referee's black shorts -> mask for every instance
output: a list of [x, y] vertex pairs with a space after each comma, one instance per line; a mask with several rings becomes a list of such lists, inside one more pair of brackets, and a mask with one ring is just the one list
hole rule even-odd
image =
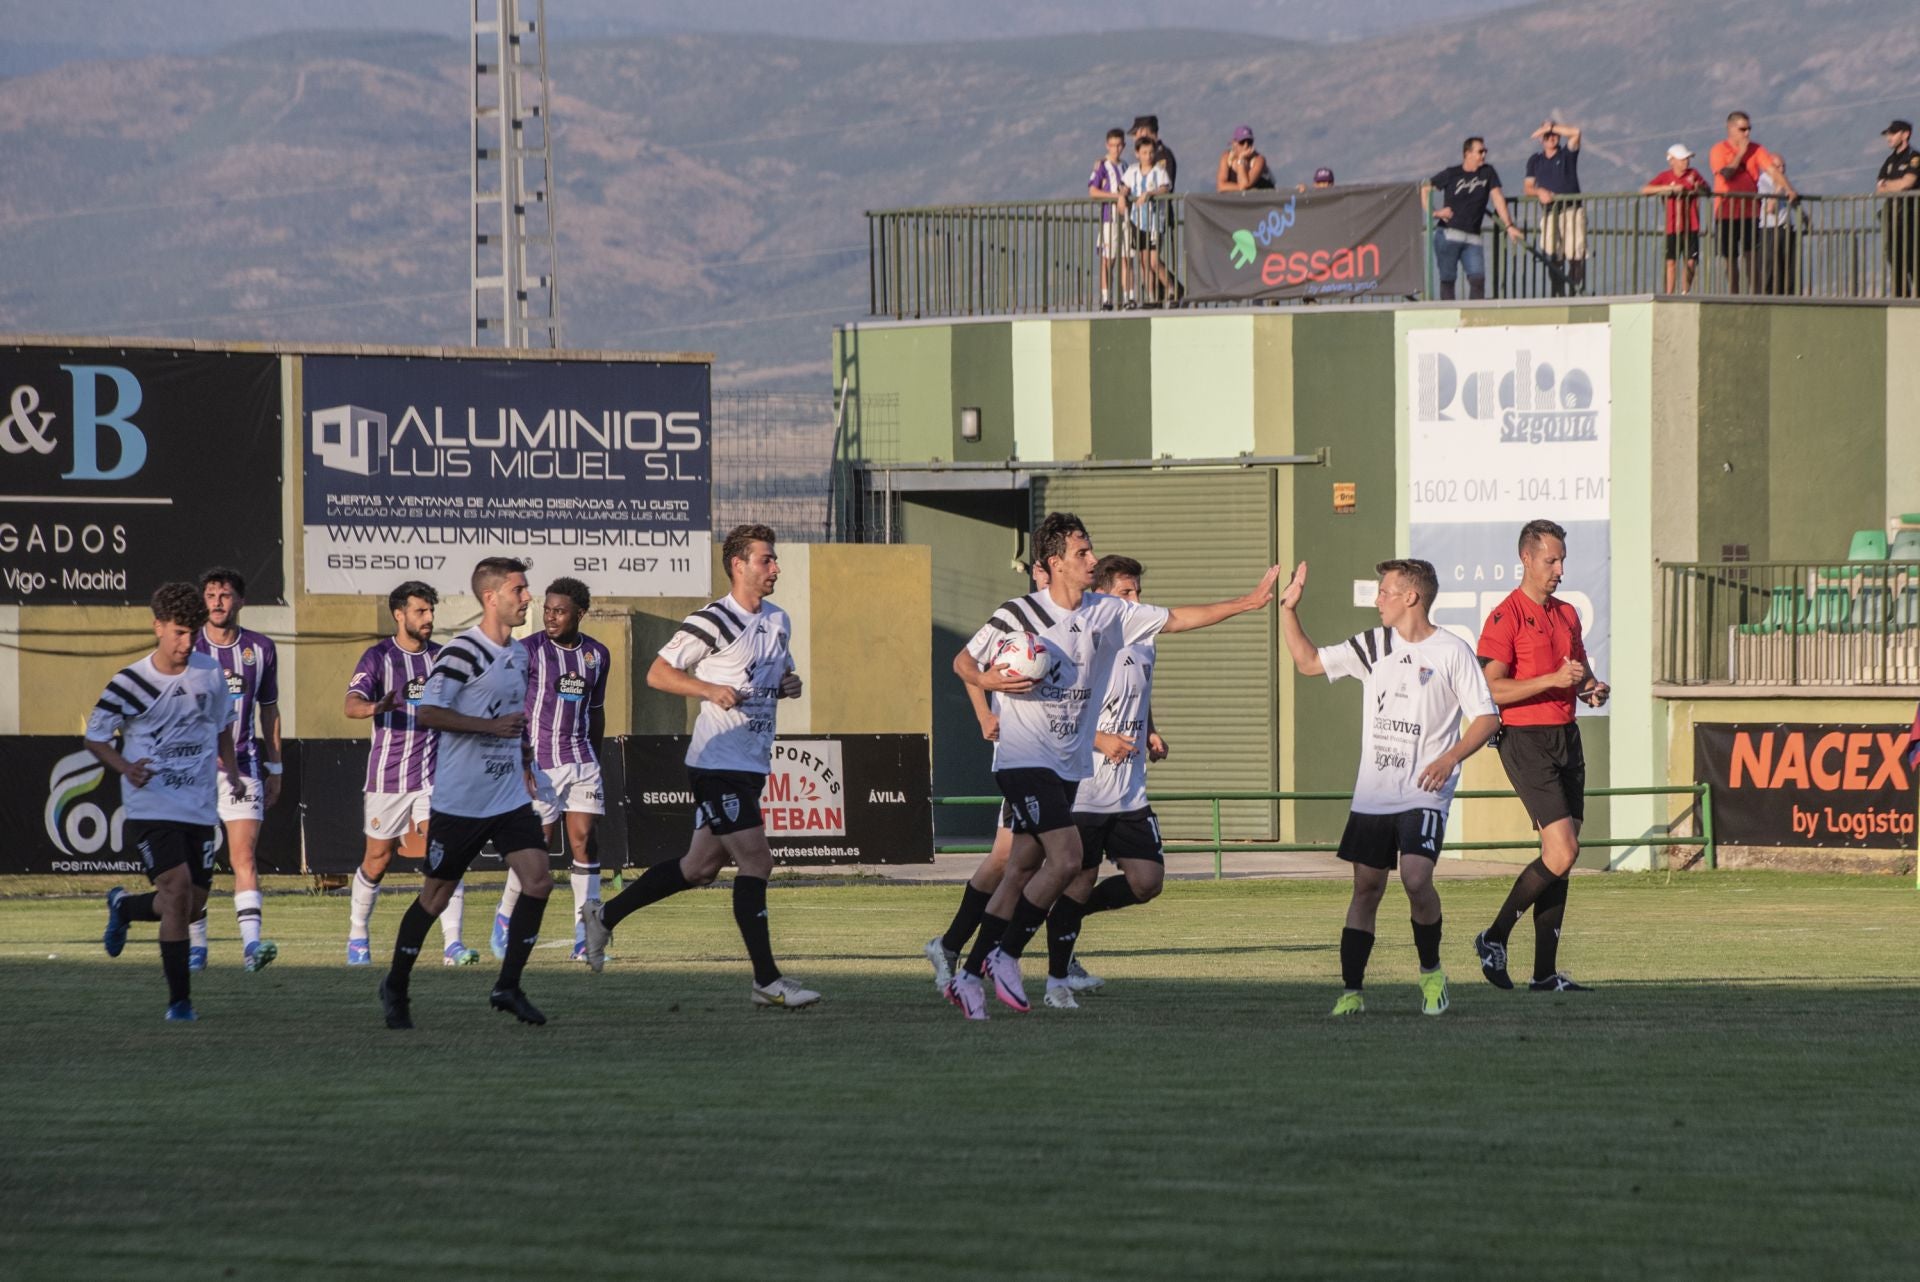
[[1572, 818], [1577, 825], [1584, 820], [1585, 762], [1577, 723], [1549, 726], [1504, 726], [1497, 749], [1506, 773], [1536, 828], [1543, 828], [1562, 819]]

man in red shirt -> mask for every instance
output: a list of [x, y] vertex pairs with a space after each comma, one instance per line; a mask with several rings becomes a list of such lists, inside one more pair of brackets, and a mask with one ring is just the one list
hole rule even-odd
[[1739, 293], [1739, 258], [1746, 257], [1750, 292], [1758, 292], [1758, 265], [1754, 257], [1755, 233], [1760, 207], [1758, 180], [1763, 172], [1771, 174], [1775, 190], [1784, 194], [1796, 205], [1800, 196], [1787, 178], [1779, 159], [1751, 137], [1751, 122], [1747, 114], [1736, 110], [1727, 119], [1728, 137], [1711, 148], [1709, 161], [1714, 174], [1714, 226], [1717, 249], [1727, 262], [1729, 293]]
[[1521, 585], [1492, 612], [1484, 628], [1476, 651], [1503, 724], [1498, 751], [1509, 778], [1540, 834], [1541, 854], [1520, 873], [1494, 923], [1473, 940], [1484, 977], [1498, 988], [1512, 989], [1505, 958], [1510, 930], [1531, 907], [1535, 922], [1534, 991], [1581, 991], [1585, 988], [1557, 969], [1557, 949], [1584, 810], [1585, 763], [1575, 716], [1576, 698], [1597, 708], [1606, 702], [1610, 688], [1589, 670], [1577, 611], [1553, 595], [1563, 578], [1566, 530], [1549, 520], [1534, 520], [1521, 529], [1518, 546], [1523, 571]]

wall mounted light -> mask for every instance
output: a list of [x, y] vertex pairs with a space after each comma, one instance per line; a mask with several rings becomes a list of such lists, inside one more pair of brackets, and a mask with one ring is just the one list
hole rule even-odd
[[976, 407], [965, 407], [960, 410], [960, 434], [963, 441], [976, 442], [981, 439], [981, 410]]

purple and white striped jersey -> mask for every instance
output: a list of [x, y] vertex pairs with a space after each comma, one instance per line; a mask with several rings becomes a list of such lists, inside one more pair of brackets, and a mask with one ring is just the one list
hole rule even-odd
[[259, 744], [256, 740], [256, 706], [278, 705], [277, 655], [273, 642], [263, 634], [242, 628], [231, 645], [219, 645], [212, 642], [203, 628], [195, 637], [194, 649], [210, 658], [221, 668], [235, 706], [234, 744], [238, 767], [243, 776], [256, 779], [261, 777]]
[[390, 690], [402, 691], [403, 701], [397, 709], [375, 714], [364, 789], [369, 793], [394, 794], [413, 792], [432, 786], [436, 747], [436, 733], [417, 724], [418, 704], [439, 645], [430, 641], [420, 651], [409, 652], [388, 637], [365, 650], [347, 686], [348, 692], [377, 704]]
[[582, 633], [571, 648], [556, 643], [544, 632], [537, 632], [521, 641], [528, 654], [527, 735], [533, 746], [536, 764], [544, 770], [564, 765], [598, 764], [590, 740], [591, 711], [604, 707], [610, 661], [608, 647]]

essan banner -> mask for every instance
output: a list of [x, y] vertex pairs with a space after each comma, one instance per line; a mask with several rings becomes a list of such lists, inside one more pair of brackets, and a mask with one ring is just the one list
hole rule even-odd
[[1915, 841], [1915, 792], [1911, 769], [1904, 760], [1909, 731], [1905, 725], [1835, 724], [1695, 724], [1695, 777], [1710, 786], [1717, 841], [1740, 846], [1913, 850]]
[[710, 368], [704, 364], [310, 357], [302, 362], [304, 561], [309, 592], [383, 595], [402, 579], [420, 578], [445, 591], [461, 591], [475, 562], [490, 555], [528, 558], [534, 590], [560, 574], [584, 579], [596, 593], [614, 596], [701, 596], [710, 585]]
[[1188, 196], [1183, 200], [1184, 240], [1188, 295], [1195, 300], [1216, 301], [1420, 294], [1424, 281], [1419, 190], [1413, 183], [1321, 189], [1286, 195], [1271, 192]]

